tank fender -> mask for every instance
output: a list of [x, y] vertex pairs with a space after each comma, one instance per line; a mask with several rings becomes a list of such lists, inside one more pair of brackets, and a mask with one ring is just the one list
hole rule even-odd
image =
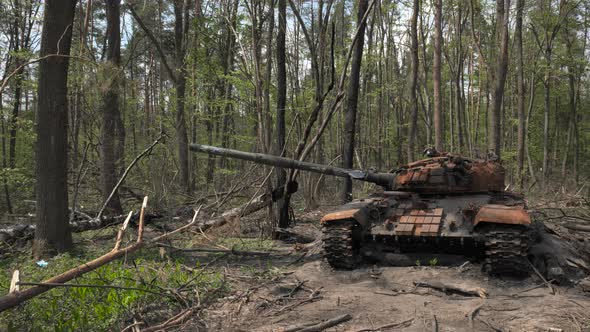
[[531, 217], [523, 207], [519, 206], [509, 206], [494, 204], [489, 204], [481, 207], [476, 215], [474, 219], [474, 227], [481, 223], [497, 223], [502, 224], [525, 225], [531, 225]]
[[336, 221], [350, 219], [354, 219], [364, 228], [368, 227], [370, 222], [370, 214], [368, 206], [363, 206], [365, 207], [346, 209], [327, 214], [322, 218], [320, 222], [321, 224], [328, 223]]

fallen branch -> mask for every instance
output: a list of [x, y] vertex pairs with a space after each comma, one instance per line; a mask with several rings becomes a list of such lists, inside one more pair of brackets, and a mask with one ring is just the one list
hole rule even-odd
[[352, 319], [352, 317], [349, 313], [344, 315], [338, 316], [327, 320], [317, 324], [309, 325], [309, 323], [297, 326], [295, 326], [280, 330], [278, 331], [285, 332], [318, 332], [348, 321]]
[[[140, 241], [126, 247], [120, 249], [115, 246], [112, 251], [91, 261], [69, 270], [61, 274], [43, 281], [44, 286], [35, 286], [22, 291], [8, 294], [0, 298], [0, 312], [13, 307], [47, 291], [55, 287], [51, 284], [63, 284], [86, 273], [94, 270], [119, 258], [124, 257], [140, 249], [146, 245], [156, 243], [188, 228], [194, 225], [200, 209], [200, 208], [195, 211], [193, 219], [189, 224], [179, 228], [172, 232], [161, 235], [148, 241]], [[144, 223], [140, 221], [140, 226]]]
[[140, 291], [152, 294], [161, 296], [165, 296], [175, 298], [175, 296], [168, 294], [158, 292], [143, 288], [112, 285], [83, 284], [70, 284], [58, 283], [36, 282], [18, 282], [17, 284], [21, 286], [37, 286], [50, 287], [81, 288], [97, 288], [110, 289], [127, 290], [131, 290]]
[[434, 332], [438, 332], [439, 328], [438, 327], [438, 321], [436, 315], [433, 315], [433, 330]]
[[491, 329], [496, 332], [503, 332], [503, 330], [495, 327], [492, 324], [485, 320], [481, 318], [476, 318], [481, 322], [485, 324], [485, 325]]
[[354, 331], [357, 332], [376, 332], [381, 331], [387, 329], [392, 329], [406, 327], [410, 326], [413, 322], [415, 318], [412, 318], [405, 321], [397, 323], [386, 324], [376, 328], [365, 328], [358, 330]]
[[540, 284], [526, 289], [509, 295], [511, 297], [518, 297], [519, 295], [520, 294], [533, 290], [543, 287], [547, 284], [554, 282], [554, 279], [550, 279], [552, 280], [549, 280]]
[[555, 291], [553, 287], [543, 276], [538, 270], [530, 261], [528, 258], [527, 261], [530, 266], [535, 273], [547, 286], [547, 287], [552, 295], [555, 295]]
[[[81, 232], [89, 230], [94, 230], [122, 223], [126, 219], [127, 215], [121, 215], [112, 217], [99, 219], [95, 218], [83, 220], [70, 221], [70, 230], [73, 232]], [[20, 224], [8, 228], [0, 229], [0, 243], [13, 243], [19, 241], [25, 241], [32, 240], [35, 233], [36, 225], [32, 224]], [[156, 214], [146, 214], [144, 217], [144, 223], [162, 217], [162, 215]], [[140, 216], [139, 213], [133, 213], [130, 222], [134, 222], [138, 221]]]
[[209, 300], [214, 298], [215, 294], [225, 287], [226, 280], [224, 275], [221, 285], [209, 291], [205, 296], [202, 302], [199, 296], [197, 294], [198, 302], [196, 305], [186, 309], [175, 315], [164, 322], [160, 324], [142, 329], [141, 328], [141, 332], [145, 332], [162, 331], [166, 330], [171, 327], [179, 325], [186, 321], [196, 311], [201, 308], [202, 304], [209, 302]]
[[482, 309], [483, 305], [480, 305], [476, 307], [468, 314], [471, 329], [474, 330], [474, 320], [477, 315], [481, 309]]
[[221, 216], [199, 223], [199, 226], [202, 230], [206, 230], [212, 227], [217, 227], [221, 226], [225, 224], [229, 221], [233, 219], [242, 217], [251, 214], [260, 210], [268, 206], [272, 202], [270, 197], [265, 194], [258, 196], [250, 202], [239, 207], [237, 207], [225, 212]]
[[584, 225], [575, 224], [569, 223], [567, 223], [562, 225], [564, 227], [571, 230], [586, 232], [590, 232], [590, 226]]
[[243, 251], [232, 249], [225, 249], [203, 248], [182, 248], [169, 245], [162, 243], [158, 243], [157, 246], [171, 249], [175, 251], [188, 252], [198, 252], [219, 253], [223, 253], [235, 255], [240, 256], [268, 256], [272, 254], [270, 252], [256, 251]]
[[272, 314], [273, 315], [278, 315], [290, 310], [291, 310], [298, 306], [314, 302], [323, 298], [318, 294], [320, 292], [314, 291], [309, 298], [302, 300], [299, 301], [293, 304], [283, 307]]
[[452, 293], [461, 295], [466, 296], [477, 296], [483, 298], [487, 298], [487, 291], [483, 288], [478, 287], [472, 288], [467, 288], [455, 285], [444, 284], [441, 282], [434, 281], [430, 282], [414, 282], [415, 287], [420, 287], [429, 288], [441, 291], [445, 293]]
[[141, 330], [143, 332], [147, 332], [165, 330], [166, 328], [174, 326], [180, 324], [186, 320], [199, 306], [195, 306], [184, 310], [169, 319], [161, 324], [149, 327]]

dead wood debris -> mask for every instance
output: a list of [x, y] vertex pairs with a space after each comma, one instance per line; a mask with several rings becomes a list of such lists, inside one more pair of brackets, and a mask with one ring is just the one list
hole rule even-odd
[[551, 279], [535, 286], [520, 291], [507, 296], [514, 297], [519, 297], [520, 295], [520, 294], [543, 287], [547, 284], [554, 282], [554, 281], [555, 280]]
[[277, 330], [283, 332], [317, 332], [322, 331], [328, 328], [333, 327], [340, 324], [348, 321], [352, 319], [352, 316], [349, 314], [344, 314], [324, 321], [319, 323], [313, 324], [305, 324], [297, 326], [289, 327], [282, 329]]
[[408, 327], [413, 323], [414, 319], [415, 318], [411, 318], [411, 319], [396, 323], [392, 323], [384, 325], [374, 328], [365, 328], [354, 331], [357, 332], [376, 332], [385, 330], [390, 329], [396, 329], [401, 328]]
[[279, 315], [291, 310], [299, 306], [317, 301], [322, 299], [323, 297], [319, 294], [319, 290], [316, 290], [311, 294], [309, 298], [297, 301], [297, 302], [293, 304], [287, 305], [271, 313], [270, 315]]
[[[120, 249], [121, 237], [126, 229], [132, 214], [131, 212], [127, 218], [117, 236], [116, 243], [113, 249], [108, 253], [91, 261], [58, 275], [43, 281], [43, 285], [37, 285], [22, 291], [14, 291], [0, 298], [0, 312], [4, 311], [50, 290], [56, 286], [52, 284], [63, 284], [88, 272], [92, 271], [117, 259], [123, 257], [140, 249], [147, 244], [154, 244], [189, 228], [195, 224], [200, 208], [195, 211], [194, 217], [191, 222], [171, 232], [156, 237], [147, 241], [145, 241], [139, 236], [136, 243]], [[140, 221], [139, 224], [142, 228], [145, 221]], [[142, 234], [144, 230], [140, 230], [137, 234]], [[139, 214], [145, 216], [145, 213]]]
[[177, 314], [172, 317], [166, 321], [160, 324], [143, 329], [141, 329], [142, 332], [146, 332], [159, 331], [178, 325], [184, 322], [199, 306], [195, 306], [184, 310]]
[[550, 282], [548, 282], [533, 264], [527, 258], [527, 261], [530, 266], [535, 273], [546, 285], [552, 295], [555, 295], [555, 291], [553, 287]]
[[563, 224], [563, 228], [564, 227], [571, 230], [586, 232], [590, 232], [590, 226], [586, 225], [582, 225], [570, 223], [565, 223], [567, 224]]
[[[95, 230], [122, 223], [126, 219], [127, 215], [121, 215], [117, 216], [99, 219], [95, 218], [80, 220], [75, 220], [70, 222], [70, 229], [74, 232], [81, 232], [89, 230]], [[25, 241], [32, 240], [34, 236], [36, 227], [34, 224], [20, 224], [8, 228], [0, 229], [0, 243], [12, 243], [20, 241]], [[161, 214], [145, 214], [144, 219], [146, 222], [163, 217]], [[135, 222], [139, 220], [139, 213], [134, 213], [131, 218], [130, 222]]]
[[477, 296], [482, 298], [486, 298], [488, 294], [486, 290], [480, 287], [468, 288], [455, 285], [443, 284], [445, 283], [434, 281], [428, 282], [414, 282], [415, 287], [420, 287], [429, 288], [441, 291], [445, 293], [452, 293], [461, 295], [466, 296]]
[[483, 305], [479, 305], [473, 309], [469, 314], [468, 316], [470, 324], [471, 329], [473, 330], [474, 328], [474, 320], [476, 316], [479, 312], [482, 309]]
[[157, 246], [159, 247], [168, 248], [173, 251], [190, 252], [196, 252], [217, 253], [221, 253], [230, 254], [238, 256], [268, 256], [273, 253], [266, 251], [243, 251], [231, 249], [203, 248], [182, 248], [169, 245], [162, 243], [158, 243]]
[[213, 227], [218, 227], [223, 225], [227, 223], [228, 221], [248, 215], [258, 211], [268, 206], [272, 201], [270, 197], [265, 194], [263, 194], [256, 197], [249, 202], [241, 206], [237, 207], [225, 212], [218, 217], [213, 218], [199, 223], [198, 226], [201, 230], [206, 230]]
[[434, 332], [438, 332], [439, 328], [438, 327], [438, 321], [436, 315], [433, 315], [433, 330]]

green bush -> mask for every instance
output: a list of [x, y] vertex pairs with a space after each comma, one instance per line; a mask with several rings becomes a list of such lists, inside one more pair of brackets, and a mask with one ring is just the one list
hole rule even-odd
[[[139, 288], [167, 295], [163, 296], [137, 290], [86, 287], [66, 288], [57, 288], [30, 300], [17, 307], [0, 314], [0, 330], [9, 331], [103, 331], [110, 330], [123, 324], [124, 317], [133, 309], [147, 303], [160, 303], [163, 308], [177, 306], [176, 302], [165, 289], [177, 289], [189, 283], [192, 288], [198, 288], [201, 294], [223, 286], [222, 275], [217, 272], [198, 268], [199, 263], [192, 271], [183, 267], [181, 261], [156, 261], [152, 258], [159, 256], [149, 250], [141, 256], [128, 257], [126, 261], [115, 261], [70, 282], [72, 284], [105, 285]], [[88, 260], [88, 257], [65, 254], [52, 258], [46, 268], [38, 267], [32, 259], [13, 258], [9, 261], [0, 262], [2, 273], [0, 280], [0, 288], [7, 289], [9, 285], [12, 271], [18, 267], [21, 272], [21, 281], [40, 281], [76, 266]]]

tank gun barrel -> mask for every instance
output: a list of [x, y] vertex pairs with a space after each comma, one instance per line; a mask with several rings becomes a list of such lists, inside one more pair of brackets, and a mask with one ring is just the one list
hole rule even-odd
[[354, 170], [338, 167], [313, 163], [277, 156], [259, 153], [253, 153], [230, 149], [197, 144], [190, 144], [189, 149], [194, 152], [220, 156], [237, 159], [251, 161], [256, 163], [288, 169], [295, 169], [328, 175], [375, 183], [389, 189], [393, 186], [394, 178], [394, 174], [386, 173], [380, 173], [358, 170]]

